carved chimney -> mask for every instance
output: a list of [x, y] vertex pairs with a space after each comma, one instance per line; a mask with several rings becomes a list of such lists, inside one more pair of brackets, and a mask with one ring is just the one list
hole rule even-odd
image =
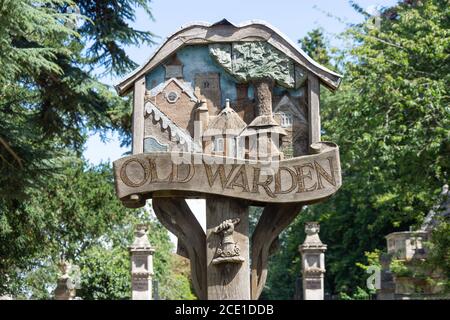
[[200, 121], [201, 125], [202, 133], [205, 132], [208, 126], [209, 122], [209, 113], [208, 109], [207, 102], [206, 100], [201, 100], [196, 110], [197, 114], [197, 120]]

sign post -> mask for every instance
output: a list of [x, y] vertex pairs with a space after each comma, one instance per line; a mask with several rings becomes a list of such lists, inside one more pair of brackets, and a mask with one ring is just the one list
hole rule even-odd
[[[193, 285], [199, 299], [258, 299], [267, 277], [267, 260], [274, 251], [279, 233], [289, 225], [305, 205], [323, 201], [334, 194], [341, 186], [341, 176], [338, 146], [330, 142], [320, 142], [320, 84], [334, 91], [340, 85], [341, 76], [316, 63], [288, 39], [266, 23], [253, 21], [237, 25], [224, 20], [212, 24], [191, 24], [171, 35], [146, 63], [115, 86], [121, 96], [133, 92], [133, 154], [114, 161], [114, 172], [117, 195], [125, 206], [135, 208], [144, 206], [147, 199], [152, 199], [155, 213], [162, 224], [178, 237], [177, 253], [190, 259]], [[202, 229], [186, 203], [187, 198], [206, 198], [206, 234]], [[249, 205], [265, 207], [253, 234], [249, 235], [248, 220]]]

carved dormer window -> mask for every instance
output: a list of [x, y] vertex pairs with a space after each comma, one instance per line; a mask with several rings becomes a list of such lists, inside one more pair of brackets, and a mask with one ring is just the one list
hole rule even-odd
[[280, 112], [279, 115], [280, 113], [281, 122], [281, 126], [287, 128], [292, 127], [293, 123], [293, 116], [291, 113], [285, 112]]

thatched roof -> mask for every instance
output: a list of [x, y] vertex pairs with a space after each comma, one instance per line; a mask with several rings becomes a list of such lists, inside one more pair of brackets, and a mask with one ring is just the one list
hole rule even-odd
[[242, 131], [241, 136], [248, 136], [257, 134], [268, 133], [274, 133], [284, 136], [288, 134], [275, 120], [272, 115], [262, 115], [257, 117]]
[[332, 71], [321, 65], [308, 56], [304, 51], [297, 47], [296, 43], [290, 40], [282, 33], [266, 22], [257, 20], [253, 20], [236, 25], [229, 23], [225, 24], [221, 22], [212, 24], [197, 22], [189, 24], [183, 27], [167, 38], [167, 39], [153, 54], [144, 64], [136, 69], [119, 82], [115, 87], [119, 95], [123, 96], [132, 90], [134, 82], [153, 70], [166, 61], [172, 55], [185, 46], [216, 43], [228, 43], [246, 41], [250, 41], [267, 42], [290, 57], [299, 67], [314, 74], [320, 79], [321, 83], [333, 91], [337, 89], [341, 81], [342, 76]]
[[207, 130], [204, 132], [204, 136], [225, 135], [239, 135], [246, 126], [246, 124], [243, 120], [230, 106], [229, 101], [227, 101], [226, 106], [216, 117], [212, 119], [208, 126]]

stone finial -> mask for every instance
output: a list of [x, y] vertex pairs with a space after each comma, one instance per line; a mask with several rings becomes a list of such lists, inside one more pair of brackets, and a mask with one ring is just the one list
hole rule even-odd
[[148, 226], [145, 224], [139, 224], [136, 226], [135, 233], [135, 237], [133, 242], [131, 246], [130, 245], [130, 250], [139, 249], [150, 249], [152, 248], [147, 236]]
[[319, 237], [320, 226], [318, 222], [306, 222], [305, 227], [306, 238], [302, 246], [324, 246], [326, 247], [321, 241]]
[[225, 101], [225, 108], [231, 108], [230, 99], [227, 98]]
[[308, 236], [314, 235], [318, 234], [320, 230], [320, 226], [318, 222], [306, 222], [305, 227], [305, 231]]

